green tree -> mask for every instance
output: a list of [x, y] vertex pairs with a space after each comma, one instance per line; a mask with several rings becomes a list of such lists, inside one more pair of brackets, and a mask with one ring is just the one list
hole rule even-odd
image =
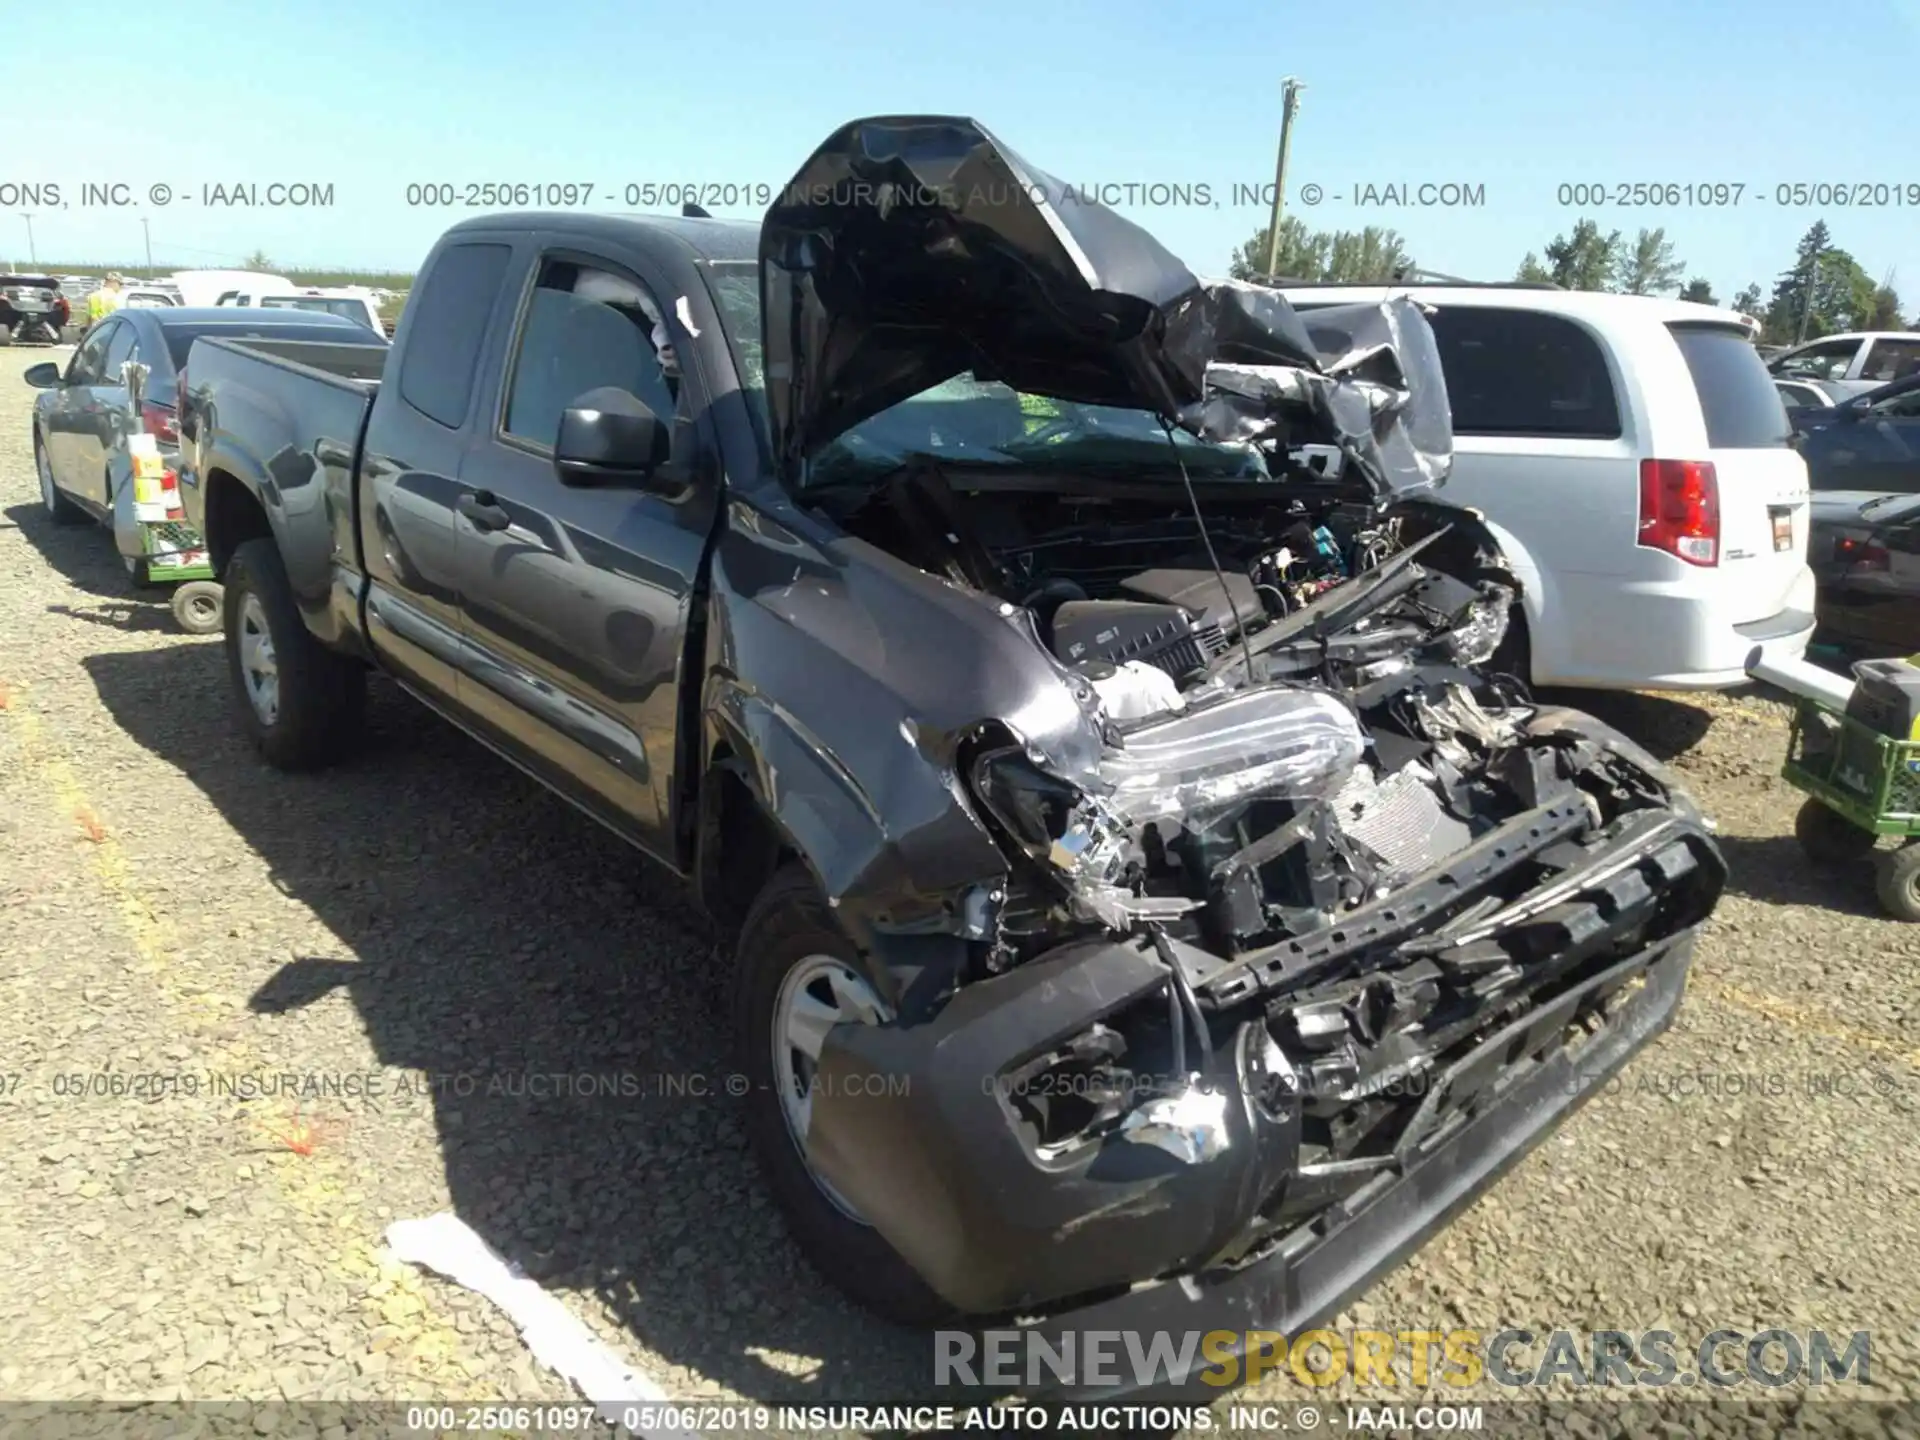
[[1786, 347], [1801, 338], [1801, 327], [1805, 321], [1806, 339], [1826, 333], [1829, 327], [1813, 314], [1812, 295], [1814, 277], [1820, 268], [1820, 257], [1834, 248], [1834, 237], [1823, 221], [1814, 221], [1793, 250], [1793, 265], [1774, 282], [1774, 294], [1766, 303], [1766, 339]]
[[241, 268], [252, 271], [269, 272], [274, 269], [274, 264], [264, 251], [257, 248], [241, 261]]
[[[1390, 281], [1414, 267], [1403, 238], [1393, 230], [1370, 226], [1358, 231], [1311, 231], [1298, 216], [1286, 216], [1281, 220], [1276, 265], [1276, 276], [1290, 279], [1357, 283]], [[1261, 280], [1266, 268], [1268, 228], [1263, 227], [1239, 247], [1230, 262], [1229, 273], [1234, 279]]]
[[1871, 330], [1896, 330], [1902, 328], [1900, 298], [1891, 285], [1889, 276], [1889, 283], [1884, 283], [1876, 288], [1873, 294], [1867, 321], [1864, 328]]
[[1631, 246], [1622, 248], [1615, 270], [1615, 288], [1622, 292], [1637, 295], [1664, 294], [1678, 285], [1685, 270], [1684, 264], [1676, 259], [1672, 243], [1667, 240], [1663, 228], [1640, 230]]
[[1595, 221], [1584, 219], [1577, 222], [1570, 234], [1557, 237], [1544, 248], [1549, 278], [1564, 288], [1591, 291], [1606, 291], [1619, 266], [1625, 248], [1618, 230], [1602, 236]]
[[1546, 267], [1540, 261], [1534, 252], [1528, 251], [1514, 276], [1516, 281], [1530, 283], [1550, 282], [1553, 277]]
[[1719, 305], [1718, 301], [1713, 294], [1710, 282], [1703, 278], [1693, 277], [1681, 289], [1678, 296], [1680, 300], [1710, 305]]
[[1758, 317], [1761, 313], [1764, 302], [1762, 291], [1757, 283], [1750, 283], [1736, 294], [1731, 303], [1731, 308], [1738, 312]]

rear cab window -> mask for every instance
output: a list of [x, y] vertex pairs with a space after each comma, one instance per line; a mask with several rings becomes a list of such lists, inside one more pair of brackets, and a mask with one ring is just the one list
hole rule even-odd
[[1781, 448], [1788, 445], [1791, 429], [1781, 396], [1757, 351], [1739, 328], [1710, 323], [1680, 322], [1667, 326], [1687, 365], [1701, 407], [1709, 446], [1716, 450]]
[[496, 241], [452, 244], [442, 249], [408, 307], [413, 311], [398, 380], [399, 393], [409, 406], [448, 429], [457, 429], [465, 419], [473, 391], [482, 340], [512, 256], [511, 246]]

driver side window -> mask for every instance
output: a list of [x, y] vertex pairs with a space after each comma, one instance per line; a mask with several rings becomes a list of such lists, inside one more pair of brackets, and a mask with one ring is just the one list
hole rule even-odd
[[666, 342], [660, 306], [637, 282], [613, 271], [571, 261], [545, 260], [524, 316], [516, 348], [503, 432], [545, 448], [557, 440], [562, 414], [581, 394], [610, 385], [640, 398], [661, 420], [671, 423], [678, 409], [678, 376], [668, 343], [664, 356], [655, 341]]
[[125, 328], [118, 321], [110, 320], [90, 332], [76, 352], [68, 370], [66, 382], [70, 386], [91, 385], [99, 383], [104, 370], [104, 360], [108, 346], [116, 331]]

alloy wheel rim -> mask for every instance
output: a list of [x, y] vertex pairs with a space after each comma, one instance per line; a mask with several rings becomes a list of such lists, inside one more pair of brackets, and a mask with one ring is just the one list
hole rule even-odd
[[249, 702], [257, 718], [269, 727], [276, 722], [278, 713], [279, 679], [273, 641], [262, 606], [256, 596], [248, 594], [242, 603], [238, 636], [238, 648], [243, 680]]
[[811, 1177], [829, 1201], [848, 1218], [863, 1225], [867, 1223], [857, 1210], [815, 1171], [807, 1158], [806, 1139], [810, 1126], [813, 1084], [821, 1049], [828, 1032], [839, 1023], [880, 1024], [888, 1018], [884, 1005], [865, 980], [841, 959], [817, 953], [798, 962], [783, 980], [774, 1008], [771, 1035], [774, 1079], [787, 1129]]

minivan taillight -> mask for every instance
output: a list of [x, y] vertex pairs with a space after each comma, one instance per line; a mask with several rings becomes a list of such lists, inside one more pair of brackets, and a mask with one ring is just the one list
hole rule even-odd
[[1716, 471], [1712, 462], [1649, 459], [1641, 461], [1638, 545], [1665, 551], [1690, 564], [1709, 567], [1718, 565], [1720, 534], [1720, 510]]

